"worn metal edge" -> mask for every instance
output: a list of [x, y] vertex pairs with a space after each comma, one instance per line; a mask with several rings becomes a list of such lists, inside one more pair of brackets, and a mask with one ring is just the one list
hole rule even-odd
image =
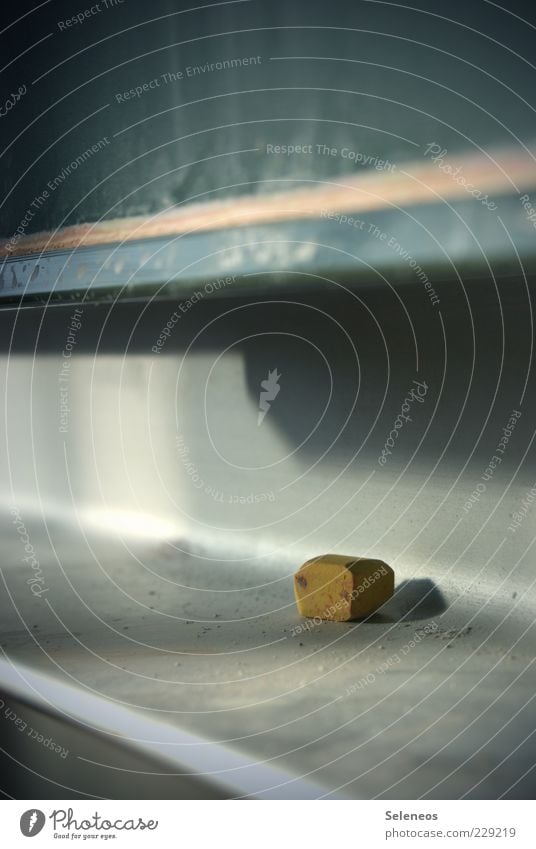
[[231, 290], [255, 292], [259, 276], [268, 275], [275, 284], [285, 285], [292, 273], [311, 275], [311, 285], [317, 276], [332, 279], [343, 275], [357, 284], [365, 280], [371, 285], [384, 285], [384, 278], [413, 282], [461, 276], [505, 276], [533, 273], [536, 268], [536, 233], [516, 195], [497, 198], [497, 213], [483, 208], [479, 200], [465, 200], [449, 205], [441, 204], [375, 211], [355, 216], [327, 208], [319, 218], [141, 240], [5, 258], [0, 266], [0, 305], [32, 301], [94, 301], [108, 298], [182, 296], [202, 285], [207, 293]]

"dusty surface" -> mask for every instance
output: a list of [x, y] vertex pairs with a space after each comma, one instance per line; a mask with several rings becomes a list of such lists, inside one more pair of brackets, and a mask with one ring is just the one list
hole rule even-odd
[[[245, 564], [233, 570], [227, 562], [205, 565], [194, 555], [181, 554], [168, 544], [127, 546], [102, 536], [87, 537], [92, 550], [74, 550], [76, 535], [54, 523], [51, 528], [56, 557], [37, 529], [31, 532], [50, 591], [41, 598], [31, 598], [18, 541], [6, 532], [2, 569], [9, 595], [2, 603], [2, 649], [11, 660], [23, 662], [170, 723], [217, 741], [225, 741], [252, 757], [287, 767], [297, 774], [309, 774], [329, 791], [341, 786], [348, 795], [407, 797], [527, 795], [533, 785], [530, 774], [513, 786], [533, 762], [533, 748], [521, 744], [530, 729], [534, 688], [532, 619], [522, 602], [505, 591], [483, 610], [475, 603], [477, 595], [457, 593], [454, 586], [431, 592], [431, 582], [405, 582], [381, 613], [362, 623], [329, 623], [305, 629], [295, 610], [290, 573], [269, 563], [255, 573], [255, 586]], [[211, 592], [206, 586], [225, 572], [226, 592]]]

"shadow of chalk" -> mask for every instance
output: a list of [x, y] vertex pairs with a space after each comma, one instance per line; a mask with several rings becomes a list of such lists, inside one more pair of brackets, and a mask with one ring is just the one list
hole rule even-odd
[[373, 623], [383, 623], [404, 620], [408, 622], [429, 619], [442, 614], [448, 606], [443, 594], [435, 582], [427, 577], [422, 579], [410, 579], [402, 581], [395, 589], [393, 597], [382, 606], [381, 610], [367, 621]]

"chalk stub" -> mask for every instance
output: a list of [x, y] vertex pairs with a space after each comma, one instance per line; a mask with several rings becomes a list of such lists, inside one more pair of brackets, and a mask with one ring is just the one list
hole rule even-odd
[[294, 590], [299, 613], [305, 617], [333, 621], [345, 621], [366, 617], [375, 611], [394, 594], [394, 570], [381, 560], [361, 557], [355, 557], [333, 554], [327, 554], [306, 561], [294, 575]]

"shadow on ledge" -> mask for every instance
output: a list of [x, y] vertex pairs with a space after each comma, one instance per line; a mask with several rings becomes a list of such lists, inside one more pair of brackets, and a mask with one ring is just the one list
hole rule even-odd
[[366, 621], [379, 623], [394, 622], [404, 620], [408, 622], [427, 619], [440, 615], [447, 609], [448, 605], [443, 594], [435, 582], [429, 578], [411, 579], [402, 581], [395, 589], [393, 597], [381, 607], [381, 612], [371, 617]]

